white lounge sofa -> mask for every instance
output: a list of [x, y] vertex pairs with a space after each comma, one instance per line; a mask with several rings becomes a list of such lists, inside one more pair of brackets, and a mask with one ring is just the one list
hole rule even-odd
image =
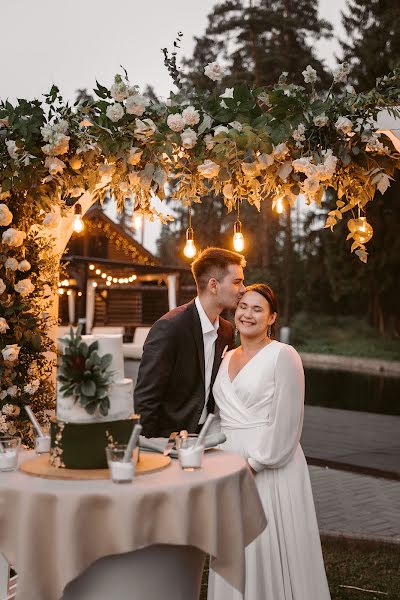
[[118, 334], [120, 335], [124, 335], [125, 329], [123, 326], [95, 326], [97, 327], [93, 327], [91, 331], [91, 335], [114, 335]]
[[135, 360], [139, 360], [142, 358], [143, 350], [143, 346], [151, 327], [137, 327], [135, 330], [133, 342], [123, 344], [123, 350], [124, 358], [127, 358]]

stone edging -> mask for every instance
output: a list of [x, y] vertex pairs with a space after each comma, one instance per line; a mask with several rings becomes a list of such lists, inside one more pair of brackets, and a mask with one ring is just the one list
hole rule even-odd
[[324, 369], [333, 369], [378, 375], [381, 374], [388, 376], [400, 377], [400, 361], [390, 361], [378, 359], [373, 359], [338, 355], [318, 354], [314, 353], [300, 352], [304, 367], [312, 367]]
[[354, 532], [351, 533], [339, 530], [335, 531], [329, 530], [324, 530], [320, 529], [319, 531], [321, 539], [336, 539], [338, 540], [343, 539], [351, 541], [367, 542], [371, 542], [379, 544], [383, 544], [395, 546], [400, 546], [400, 537], [382, 536], [376, 536], [372, 534], [362, 534]]

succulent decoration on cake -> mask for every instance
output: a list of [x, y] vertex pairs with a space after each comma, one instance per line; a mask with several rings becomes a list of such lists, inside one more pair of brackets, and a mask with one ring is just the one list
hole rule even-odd
[[75, 335], [71, 327], [69, 335], [61, 340], [65, 345], [64, 352], [58, 372], [57, 378], [61, 385], [59, 392], [66, 397], [71, 396], [90, 414], [94, 414], [97, 408], [102, 416], [107, 416], [110, 406], [110, 401], [108, 395], [109, 386], [112, 382], [113, 373], [109, 370], [112, 360], [112, 354], [98, 355], [99, 343], [95, 341], [88, 345], [83, 341], [81, 333], [82, 329], [80, 325]]

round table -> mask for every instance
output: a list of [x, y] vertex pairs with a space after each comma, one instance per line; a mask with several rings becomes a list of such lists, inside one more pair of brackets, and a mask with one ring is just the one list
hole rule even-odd
[[[244, 590], [244, 549], [266, 527], [266, 519], [253, 478], [244, 459], [237, 455], [213, 449], [205, 454], [202, 470], [183, 472], [176, 460], [163, 471], [137, 477], [132, 484], [114, 484], [109, 480], [76, 481], [47, 479], [31, 476], [20, 471], [0, 474], [0, 550], [18, 573], [17, 600], [59, 600], [66, 585], [63, 600], [91, 600], [92, 596], [86, 591], [96, 582], [104, 592], [104, 598], [114, 597], [120, 600], [137, 600], [145, 594], [146, 600], [193, 600], [198, 597], [205, 554], [210, 554], [212, 568], [239, 590]], [[24, 452], [19, 461], [30, 459], [34, 453]], [[112, 596], [104, 589], [111, 581], [114, 586]], [[94, 598], [102, 598], [100, 590]]]

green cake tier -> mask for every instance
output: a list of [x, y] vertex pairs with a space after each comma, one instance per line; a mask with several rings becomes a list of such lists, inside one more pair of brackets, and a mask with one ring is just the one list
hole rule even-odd
[[132, 418], [107, 422], [87, 423], [66, 423], [53, 418], [50, 426], [51, 440], [50, 462], [52, 466], [73, 469], [102, 469], [107, 468], [106, 447], [117, 444], [127, 444], [135, 424], [139, 423], [139, 417], [133, 414]]

